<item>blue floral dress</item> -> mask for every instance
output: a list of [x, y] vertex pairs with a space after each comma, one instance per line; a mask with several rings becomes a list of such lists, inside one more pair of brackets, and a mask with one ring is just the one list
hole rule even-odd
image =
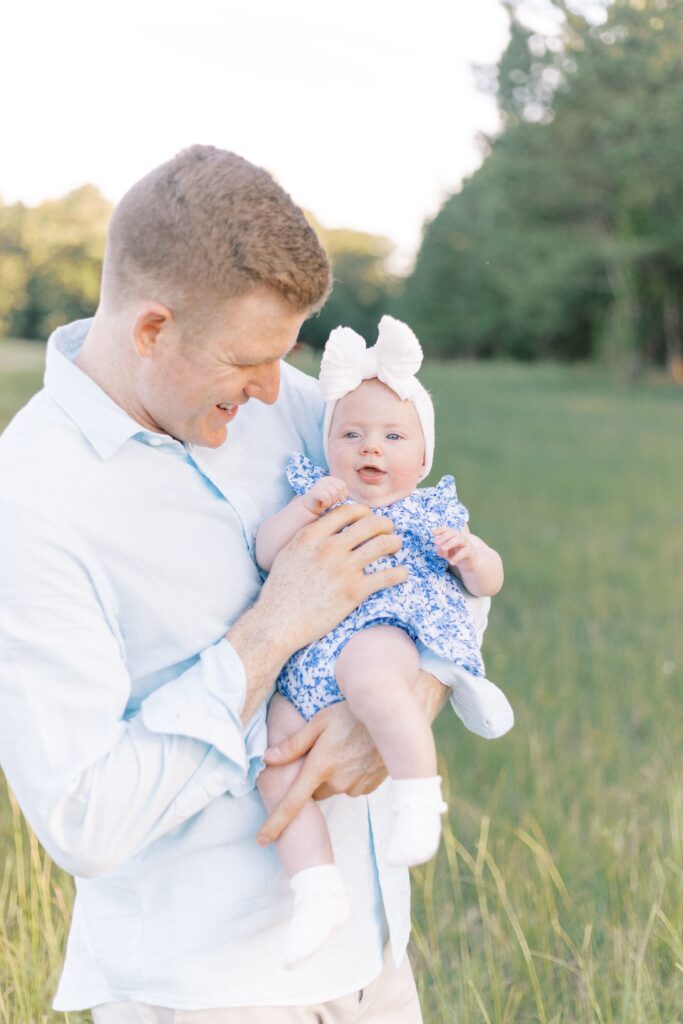
[[[445, 475], [435, 487], [417, 489], [411, 495], [385, 507], [373, 509], [373, 513], [388, 517], [403, 540], [401, 551], [373, 562], [365, 571], [370, 572], [401, 564], [409, 567], [410, 575], [405, 582], [379, 591], [369, 597], [333, 630], [319, 640], [296, 652], [285, 665], [277, 681], [279, 690], [308, 721], [321, 709], [343, 700], [335, 678], [335, 661], [346, 643], [359, 630], [380, 624], [398, 626], [439, 656], [462, 667], [475, 676], [484, 676], [484, 669], [473, 624], [459, 587], [448, 570], [448, 562], [436, 554], [432, 530], [444, 524], [461, 530], [469, 519], [467, 509], [457, 499], [454, 477]], [[294, 454], [287, 464], [287, 478], [297, 495], [304, 495], [316, 481], [329, 473], [301, 454]]]

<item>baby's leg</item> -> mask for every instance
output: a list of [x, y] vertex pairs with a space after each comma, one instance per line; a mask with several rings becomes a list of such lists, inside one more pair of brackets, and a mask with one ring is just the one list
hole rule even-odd
[[419, 672], [419, 657], [415, 645], [404, 630], [390, 625], [378, 625], [361, 630], [349, 640], [336, 660], [335, 673], [338, 684], [356, 718], [363, 722], [372, 736], [389, 774], [395, 779], [428, 777], [436, 774], [436, 752], [431, 729], [413, 693]]
[[395, 864], [414, 865], [430, 859], [437, 850], [441, 830], [440, 815], [447, 809], [441, 797], [441, 779], [436, 773], [436, 751], [430, 726], [412, 692], [419, 672], [419, 658], [414, 644], [403, 630], [392, 626], [375, 626], [363, 630], [352, 637], [340, 654], [335, 667], [337, 682], [355, 716], [364, 723], [373, 738], [391, 777], [395, 818], [387, 849], [387, 860]]
[[[290, 968], [315, 953], [335, 930], [345, 923], [350, 913], [350, 896], [335, 862], [325, 819], [315, 801], [311, 798], [282, 833], [277, 843], [278, 854], [290, 879], [294, 896], [294, 910], [285, 939], [285, 961]], [[267, 767], [257, 779], [259, 793], [269, 813], [278, 805], [298, 775], [302, 764], [300, 760], [290, 765]], [[269, 745], [275, 745], [302, 727], [306, 721], [285, 698], [276, 693], [269, 704], [267, 721]]]
[[[290, 879], [299, 871], [317, 865], [335, 863], [326, 822], [314, 799], [310, 799], [282, 833], [276, 844], [281, 862]], [[299, 761], [283, 766], [269, 766], [258, 776], [257, 785], [263, 802], [269, 814], [277, 807], [297, 777], [303, 762]], [[276, 693], [271, 700], [268, 709], [267, 721], [269, 745], [274, 746], [306, 725], [305, 720], [288, 700]]]

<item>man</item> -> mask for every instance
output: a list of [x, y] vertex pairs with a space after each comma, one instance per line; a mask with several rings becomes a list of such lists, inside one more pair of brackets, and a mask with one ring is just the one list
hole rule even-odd
[[[94, 319], [60, 329], [50, 338], [44, 389], [19, 413], [0, 441], [0, 759], [26, 816], [50, 855], [76, 877], [77, 895], [64, 970], [54, 1004], [63, 1011], [94, 1007], [95, 1022], [338, 1021], [352, 1008], [357, 1020], [421, 1020], [405, 952], [409, 926], [407, 873], [383, 864], [381, 843], [387, 810], [384, 789], [374, 792], [384, 772], [367, 736], [341, 704], [322, 713], [282, 752], [282, 761], [311, 751], [289, 798], [260, 832], [261, 843], [274, 839], [311, 791], [319, 798], [343, 793], [324, 805], [340, 867], [354, 889], [354, 915], [337, 939], [295, 972], [283, 969], [281, 946], [289, 889], [272, 848], [255, 842], [265, 816], [253, 783], [265, 748], [264, 705], [280, 669], [291, 653], [327, 632], [372, 591], [402, 580], [402, 568], [366, 575], [364, 567], [401, 546], [389, 523], [360, 506], [340, 507], [300, 533], [279, 555], [263, 588], [251, 553], [256, 526], [289, 497], [282, 469], [291, 450], [300, 449], [319, 462], [321, 409], [314, 382], [282, 363], [306, 318], [324, 302], [331, 281], [325, 255], [304, 216], [266, 172], [229, 153], [196, 145], [139, 181], [116, 208], [108, 236], [100, 304]], [[425, 674], [418, 699], [432, 719], [444, 701], [445, 688]]]

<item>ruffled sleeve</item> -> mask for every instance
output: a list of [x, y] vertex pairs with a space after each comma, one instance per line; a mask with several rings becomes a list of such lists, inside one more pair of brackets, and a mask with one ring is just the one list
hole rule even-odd
[[421, 491], [425, 516], [432, 526], [448, 526], [458, 530], [462, 529], [468, 521], [469, 513], [466, 507], [458, 500], [455, 482], [453, 475], [446, 475], [433, 488], [426, 488]]
[[308, 457], [301, 453], [295, 453], [289, 458], [286, 468], [287, 479], [294, 492], [299, 496], [305, 494], [317, 480], [329, 475], [327, 470], [312, 463]]

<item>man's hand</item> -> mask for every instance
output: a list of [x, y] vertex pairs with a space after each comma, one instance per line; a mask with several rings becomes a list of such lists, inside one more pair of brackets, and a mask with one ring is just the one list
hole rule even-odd
[[299, 531], [277, 556], [253, 610], [260, 613], [273, 643], [281, 635], [290, 654], [325, 635], [372, 593], [406, 579], [408, 572], [405, 567], [392, 567], [368, 574], [363, 570], [378, 558], [397, 552], [401, 546], [401, 540], [394, 532], [390, 519], [371, 514], [366, 506], [353, 504], [339, 507]]
[[[284, 765], [305, 757], [300, 773], [285, 797], [263, 825], [257, 837], [260, 846], [275, 841], [309, 798], [322, 799], [342, 793], [352, 796], [364, 795], [374, 791], [387, 776], [386, 769], [367, 730], [352, 714], [346, 702], [340, 702], [319, 712], [301, 729], [273, 748], [266, 750], [265, 761], [271, 765]], [[420, 671], [413, 692], [421, 710], [430, 724], [447, 702], [450, 690], [429, 673]]]
[[244, 663], [247, 680], [247, 693], [241, 718], [246, 723], [265, 698], [280, 669], [293, 652], [324, 636], [373, 592], [406, 580], [409, 571], [401, 565], [366, 574], [363, 569], [379, 558], [397, 552], [401, 546], [401, 539], [394, 534], [391, 521], [384, 517], [373, 515], [367, 507], [359, 504], [341, 505], [299, 531], [277, 556], [257, 601], [233, 626], [226, 636]]
[[345, 702], [340, 702], [317, 713], [311, 721], [276, 747], [266, 751], [266, 763], [273, 765], [281, 765], [293, 762], [306, 755], [301, 770], [285, 797], [263, 825], [257, 836], [257, 841], [261, 846], [275, 841], [309, 798], [322, 799], [342, 793], [357, 796], [373, 792], [386, 777], [387, 772], [370, 736], [364, 726], [355, 719]]
[[320, 515], [339, 502], [343, 501], [348, 495], [348, 488], [345, 482], [340, 479], [329, 476], [320, 479], [310, 488], [302, 498], [302, 502], [305, 508], [314, 515]]

